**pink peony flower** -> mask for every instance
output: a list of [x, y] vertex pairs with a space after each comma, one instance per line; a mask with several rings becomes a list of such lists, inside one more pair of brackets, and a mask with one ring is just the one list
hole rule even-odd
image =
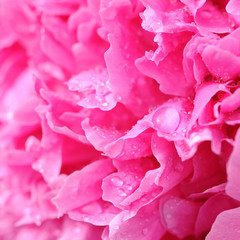
[[137, 240], [222, 239], [233, 240], [240, 239], [240, 188], [239, 184], [240, 162], [240, 92], [239, 88], [240, 70], [240, 5], [238, 0], [214, 1], [210, 0], [40, 0], [0, 0], [0, 211], [0, 240], [51, 240]]

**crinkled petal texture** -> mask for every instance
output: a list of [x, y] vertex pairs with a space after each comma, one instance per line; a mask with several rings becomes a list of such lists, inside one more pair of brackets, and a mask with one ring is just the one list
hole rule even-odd
[[184, 239], [231, 240], [240, 239], [240, 42], [240, 0], [126, 0], [0, 0], [0, 240], [7, 240], [99, 240], [175, 240]]

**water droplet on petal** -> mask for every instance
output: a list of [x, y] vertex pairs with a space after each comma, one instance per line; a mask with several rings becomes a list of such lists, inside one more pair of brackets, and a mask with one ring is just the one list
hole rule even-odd
[[173, 216], [171, 214], [167, 214], [166, 217], [168, 219], [169, 219]]
[[107, 104], [109, 103], [106, 102], [102, 103], [103, 108], [104, 107], [107, 107], [109, 105]]
[[143, 228], [142, 233], [143, 231], [143, 233], [145, 236], [148, 232], [148, 228]]
[[35, 223], [38, 227], [39, 226], [42, 224], [41, 217], [42, 216], [38, 215], [37, 214]]
[[174, 131], [178, 128], [180, 121], [180, 116], [177, 110], [173, 108], [169, 107], [162, 107], [155, 112], [153, 116], [153, 124], [155, 128], [162, 132], [166, 133], [170, 133]]
[[149, 222], [149, 219], [147, 218], [145, 218], [145, 222]]
[[114, 186], [119, 187], [123, 185], [123, 181], [118, 177], [113, 177], [111, 180], [111, 184]]
[[127, 185], [125, 186], [127, 190], [131, 191], [133, 189], [131, 185]]
[[124, 197], [128, 196], [127, 195], [124, 191], [125, 190], [119, 189], [118, 192], [119, 196]]
[[123, 98], [119, 95], [116, 97], [117, 101], [121, 101], [122, 99]]
[[116, 224], [113, 228], [113, 229], [118, 230], [119, 228], [118, 224], [117, 226]]
[[89, 221], [90, 218], [88, 216], [84, 215], [83, 217], [84, 221]]

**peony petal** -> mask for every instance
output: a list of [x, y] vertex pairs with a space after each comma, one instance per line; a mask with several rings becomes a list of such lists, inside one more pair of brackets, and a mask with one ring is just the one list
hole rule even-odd
[[156, 201], [138, 211], [137, 215], [133, 218], [131, 218], [124, 222], [124, 218], [126, 218], [127, 212], [122, 212], [114, 218], [110, 225], [109, 235], [110, 239], [140, 239], [142, 240], [147, 239], [151, 239], [155, 238], [160, 239], [164, 235], [165, 231], [160, 221], [158, 214], [158, 201]]
[[235, 199], [239, 200], [240, 198], [240, 191], [238, 186], [239, 178], [238, 170], [240, 166], [239, 163], [239, 153], [240, 149], [239, 147], [240, 135], [240, 131], [238, 131], [235, 138], [235, 143], [233, 151], [229, 159], [229, 161], [227, 165], [227, 170], [228, 180], [226, 188], [226, 192], [227, 194]]
[[236, 239], [240, 237], [239, 225], [239, 221], [240, 215], [239, 208], [235, 208], [230, 210], [224, 211], [218, 215], [213, 225], [209, 234], [207, 235], [206, 240], [221, 239], [227, 239], [232, 240]]
[[172, 196], [167, 196], [161, 200], [160, 203], [160, 213], [163, 224], [166, 229], [171, 233], [175, 235], [179, 238], [181, 239], [194, 234], [194, 227], [198, 212], [201, 205], [200, 203], [195, 202], [187, 200]]
[[[65, 183], [60, 191], [57, 196], [53, 200], [58, 209], [60, 214], [62, 214], [91, 202], [97, 200], [101, 197], [102, 192], [101, 187], [101, 183], [103, 178], [114, 170], [110, 159], [106, 159], [104, 160], [100, 160], [93, 163], [87, 166], [81, 170], [73, 173], [67, 178]], [[90, 177], [92, 181], [88, 181], [89, 184], [86, 184], [86, 178]], [[71, 197], [71, 201], [69, 201], [69, 196]]]
[[196, 222], [195, 229], [196, 235], [200, 235], [200, 234], [209, 232], [209, 231], [217, 216], [222, 212], [229, 209], [237, 207], [237, 205], [235, 201], [229, 197], [223, 194], [218, 194], [214, 196], [213, 196], [206, 201], [201, 207], [199, 211], [198, 216]]

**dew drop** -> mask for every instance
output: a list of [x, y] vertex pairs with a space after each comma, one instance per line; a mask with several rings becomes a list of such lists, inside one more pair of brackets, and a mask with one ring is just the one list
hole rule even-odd
[[118, 192], [119, 196], [124, 197], [128, 196], [127, 195], [124, 191], [125, 190], [119, 189]]
[[149, 219], [147, 218], [145, 218], [145, 222], [149, 222]]
[[168, 219], [169, 219], [173, 216], [171, 214], [167, 214], [166, 217]]
[[123, 185], [123, 181], [118, 177], [113, 177], [111, 180], [111, 184], [114, 186], [119, 187]]
[[115, 98], [117, 98], [117, 101], [121, 101], [122, 99], [123, 98], [119, 95]]
[[106, 102], [102, 103], [103, 108], [104, 107], [107, 107], [109, 105], [107, 104], [109, 103]]
[[118, 230], [119, 228], [118, 224], [117, 226], [116, 224], [113, 228], [113, 229]]
[[87, 223], [90, 219], [88, 216], [84, 215], [83, 217], [84, 221], [87, 221]]
[[143, 232], [144, 235], [147, 235], [148, 231], [148, 228], [143, 228], [142, 232]]
[[127, 190], [131, 191], [133, 189], [131, 185], [128, 184], [125, 186]]
[[177, 110], [173, 108], [169, 107], [162, 107], [155, 112], [153, 116], [153, 124], [155, 128], [162, 132], [166, 133], [170, 133], [174, 131], [178, 128], [180, 121], [180, 116]]
[[133, 78], [131, 78], [130, 81], [131, 83], [135, 83], [135, 79]]
[[41, 216], [39, 215], [38, 216], [37, 214], [35, 223], [38, 227], [39, 226], [42, 224], [41, 220]]

